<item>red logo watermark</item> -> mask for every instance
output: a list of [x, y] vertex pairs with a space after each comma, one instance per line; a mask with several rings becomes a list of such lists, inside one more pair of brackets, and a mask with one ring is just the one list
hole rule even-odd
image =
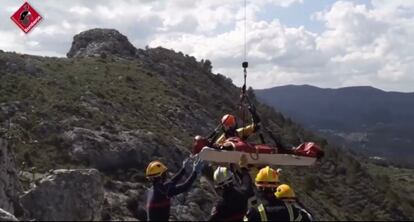
[[42, 18], [38, 12], [27, 2], [25, 2], [11, 17], [11, 18], [17, 25], [20, 29], [26, 33], [27, 33], [38, 23]]

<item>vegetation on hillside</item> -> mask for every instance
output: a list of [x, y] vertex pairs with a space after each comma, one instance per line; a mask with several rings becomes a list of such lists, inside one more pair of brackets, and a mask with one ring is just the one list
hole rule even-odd
[[[220, 74], [211, 74], [211, 63], [206, 61], [198, 62], [192, 57], [161, 48], [143, 50], [143, 57], [130, 60], [109, 56], [86, 58], [47, 58], [9, 53], [0, 53], [0, 136], [8, 138], [12, 143], [20, 167], [25, 170], [35, 167], [35, 171], [44, 172], [54, 168], [81, 167], [91, 166], [90, 162], [74, 158], [72, 147], [64, 138], [64, 134], [74, 128], [81, 128], [109, 132], [114, 135], [124, 131], [143, 130], [152, 134], [158, 146], [167, 149], [174, 143], [189, 148], [193, 137], [197, 134], [207, 135], [214, 127], [223, 113], [234, 113], [238, 108], [239, 89], [227, 78]], [[384, 179], [371, 172], [370, 165], [363, 165], [351, 154], [329, 145], [325, 140], [314, 135], [273, 109], [257, 102], [250, 89], [249, 93], [263, 120], [263, 124], [274, 132], [286, 143], [297, 145], [302, 141], [314, 141], [320, 144], [326, 152], [326, 156], [320, 164], [311, 168], [297, 167], [283, 167], [282, 181], [292, 184], [304, 204], [309, 207], [319, 220], [399, 220], [413, 219], [414, 205], [412, 198], [406, 197], [402, 190], [386, 189], [394, 186], [400, 179]], [[155, 153], [154, 158], [169, 159], [169, 157]], [[128, 174], [124, 169], [113, 169], [119, 174]], [[34, 67], [35, 71], [31, 75], [27, 66]], [[148, 163], [143, 161], [136, 166], [142, 166]], [[177, 165], [180, 159], [172, 159]], [[101, 136], [111, 139], [106, 133]], [[123, 179], [131, 179], [124, 175]]]

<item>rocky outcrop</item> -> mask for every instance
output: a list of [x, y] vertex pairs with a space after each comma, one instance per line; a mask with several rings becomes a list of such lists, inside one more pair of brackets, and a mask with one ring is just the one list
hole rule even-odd
[[174, 144], [167, 146], [159, 145], [159, 139], [151, 132], [143, 130], [126, 131], [122, 131], [118, 133], [112, 133], [102, 130], [99, 131], [75, 127], [72, 130], [65, 132], [63, 137], [67, 144], [71, 144], [70, 152], [74, 159], [88, 164], [102, 171], [133, 168], [143, 169], [155, 156], [165, 157], [166, 164], [172, 167], [176, 164], [175, 160], [183, 159], [185, 148], [178, 149]]
[[123, 181], [114, 180], [108, 181], [105, 185], [105, 195], [104, 210], [102, 219], [104, 220], [119, 221], [117, 220], [124, 221], [137, 220], [146, 221], [146, 214], [145, 210], [146, 198], [146, 193], [147, 189], [145, 183], [129, 182]]
[[74, 37], [70, 51], [67, 53], [67, 57], [71, 58], [74, 57], [101, 56], [112, 55], [116, 55], [125, 58], [131, 58], [135, 57], [137, 50], [128, 40], [126, 36], [123, 35], [116, 30], [112, 29], [93, 29], [82, 32]]
[[93, 169], [84, 169], [80, 170], [55, 170], [49, 175], [42, 179], [36, 187], [29, 190], [26, 194], [21, 197], [21, 202], [23, 206], [28, 212], [28, 217], [38, 220], [54, 220], [52, 221], [61, 220], [77, 221], [84, 220], [101, 220], [101, 216], [104, 198], [103, 178], [97, 170]]
[[171, 220], [186, 221], [200, 221], [207, 220], [212, 208], [215, 201], [218, 198], [213, 188], [209, 182], [205, 177], [201, 177], [199, 182], [196, 183], [194, 187], [187, 193], [182, 194], [173, 199], [173, 203], [171, 211]]
[[14, 157], [10, 150], [10, 148], [6, 140], [0, 138], [0, 208], [13, 214], [15, 209], [16, 204], [18, 204], [18, 199], [19, 195], [22, 191], [22, 188], [18, 178], [18, 171], [16, 170], [15, 161]]
[[16, 217], [8, 212], [0, 208], [0, 221], [18, 221]]

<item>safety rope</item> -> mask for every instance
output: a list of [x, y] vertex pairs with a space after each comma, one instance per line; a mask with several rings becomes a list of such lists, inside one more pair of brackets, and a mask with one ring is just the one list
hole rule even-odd
[[248, 66], [247, 57], [247, 0], [244, 0], [244, 46], [244, 50], [243, 54], [244, 58], [244, 62], [242, 64], [244, 78], [244, 82], [241, 91], [240, 103], [239, 108], [241, 112], [242, 118], [242, 123], [243, 121], [242, 128], [243, 126], [242, 134], [244, 137], [245, 117], [245, 111], [244, 107], [245, 107], [244, 101], [245, 103], [246, 92], [246, 88], [247, 70]]
[[245, 132], [245, 103], [244, 105], [246, 94], [246, 89], [247, 69], [248, 65], [247, 58], [247, 0], [244, 0], [244, 53], [243, 51], [244, 57], [244, 61], [242, 64], [244, 78], [244, 82], [241, 91], [240, 102], [239, 107], [242, 117], [242, 134], [244, 138]]
[[[252, 106], [247, 94], [246, 93], [247, 71], [248, 66], [247, 57], [247, 0], [244, 0], [244, 62], [242, 63], [243, 73], [243, 81], [244, 79], [243, 85], [241, 90], [240, 103], [239, 107], [242, 117], [242, 137], [245, 137], [246, 117], [245, 115], [246, 111], [245, 107], [248, 106]], [[259, 153], [257, 149], [255, 153], [249, 153], [251, 159], [256, 160], [260, 159], [259, 158]], [[260, 132], [260, 137], [263, 144], [264, 140], [262, 135]]]
[[244, 0], [244, 61], [247, 61], [247, 0]]
[[[247, 71], [248, 66], [247, 57], [247, 0], [244, 0], [244, 54], [244, 62], [242, 63], [243, 73], [243, 78], [244, 80], [243, 85], [241, 91], [240, 102], [239, 107], [241, 114], [242, 118], [242, 137], [245, 137], [246, 118], [245, 114], [246, 112], [246, 108], [245, 110], [246, 105], [250, 105], [250, 102], [246, 94]], [[255, 153], [257, 155], [253, 156], [253, 153], [249, 153], [251, 159], [256, 160], [260, 159], [259, 158], [259, 154], [257, 149]], [[248, 102], [248, 104], [245, 103]]]

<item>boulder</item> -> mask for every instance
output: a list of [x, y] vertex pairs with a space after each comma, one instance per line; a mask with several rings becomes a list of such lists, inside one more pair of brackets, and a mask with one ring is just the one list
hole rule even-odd
[[100, 29], [96, 28], [98, 29], [93, 29], [82, 32], [74, 37], [71, 48], [67, 54], [67, 58], [78, 57], [99, 56], [102, 58], [106, 58], [107, 55], [114, 55], [125, 58], [134, 58], [136, 54], [137, 50], [128, 40], [126, 36], [123, 35], [116, 30], [112, 29]]
[[104, 196], [103, 178], [97, 169], [80, 169], [78, 170], [56, 170], [42, 179], [36, 187], [31, 189], [21, 197], [21, 203], [28, 213], [28, 217], [43, 221], [58, 220], [82, 221], [86, 220], [91, 221], [101, 220], [102, 208], [103, 208]]

